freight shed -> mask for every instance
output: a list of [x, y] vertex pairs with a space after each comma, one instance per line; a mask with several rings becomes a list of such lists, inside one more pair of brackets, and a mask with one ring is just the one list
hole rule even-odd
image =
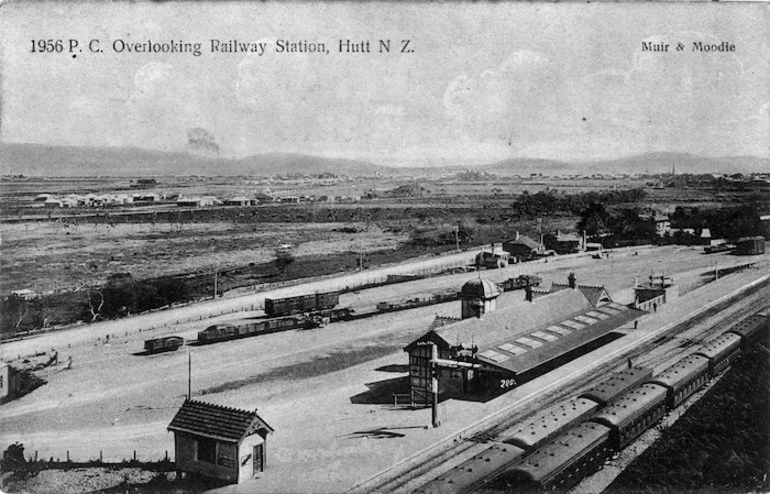
[[[473, 364], [475, 368], [442, 368], [439, 372], [439, 394], [445, 397], [491, 397], [553, 369], [619, 337], [614, 331], [645, 313], [613, 302], [605, 290], [581, 289], [571, 278], [568, 290], [558, 286], [556, 291], [535, 296], [528, 292], [527, 300], [504, 309], [487, 312], [478, 317], [470, 317], [433, 328], [405, 348], [409, 355], [411, 401], [415, 404], [427, 404], [431, 395], [431, 345], [437, 346], [438, 358]], [[601, 296], [587, 297], [592, 292], [599, 292]]]

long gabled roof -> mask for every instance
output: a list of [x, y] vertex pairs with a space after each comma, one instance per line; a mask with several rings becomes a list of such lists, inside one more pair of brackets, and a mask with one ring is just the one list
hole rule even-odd
[[[526, 301], [501, 309], [484, 314], [483, 318], [468, 318], [449, 325], [434, 328], [428, 334], [434, 334], [431, 340], [439, 342], [439, 346], [447, 346], [463, 345], [466, 349], [475, 346], [480, 347], [511, 336], [516, 333], [525, 332], [547, 323], [565, 318], [593, 307], [581, 292], [574, 290], [566, 290], [556, 293], [548, 294], [535, 298], [533, 302]], [[407, 352], [412, 345], [406, 347]], [[425, 335], [419, 341], [429, 335]]]
[[[629, 308], [613, 302], [602, 307], [595, 308], [591, 307], [561, 317], [515, 333], [487, 344], [479, 346], [478, 358], [484, 366], [518, 374], [524, 373], [561, 357], [576, 349], [601, 339], [613, 331], [644, 314], [643, 311]], [[583, 294], [576, 290], [564, 290], [534, 300], [536, 301], [566, 293]]]
[[229, 441], [238, 442], [245, 437], [259, 432], [263, 437], [268, 433], [274, 432], [272, 428], [263, 420], [258, 415], [256, 411], [247, 411], [198, 401], [192, 400], [186, 400], [169, 425], [168, 430], [187, 433]]

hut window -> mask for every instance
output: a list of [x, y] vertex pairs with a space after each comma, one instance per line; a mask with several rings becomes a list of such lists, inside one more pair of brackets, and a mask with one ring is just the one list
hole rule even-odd
[[215, 463], [216, 453], [216, 440], [208, 438], [201, 437], [197, 439], [198, 444], [197, 455], [197, 460], [202, 462]]

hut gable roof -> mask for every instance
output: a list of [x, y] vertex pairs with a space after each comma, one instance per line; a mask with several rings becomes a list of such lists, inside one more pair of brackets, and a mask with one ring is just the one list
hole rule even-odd
[[247, 411], [198, 401], [192, 400], [186, 400], [169, 425], [167, 430], [182, 432], [229, 441], [240, 442], [244, 437], [257, 433], [263, 436], [274, 431], [271, 427], [259, 417], [256, 411]]

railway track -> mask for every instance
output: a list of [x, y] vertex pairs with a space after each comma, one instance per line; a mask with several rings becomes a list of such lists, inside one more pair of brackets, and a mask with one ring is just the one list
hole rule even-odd
[[489, 447], [489, 443], [511, 427], [532, 415], [539, 409], [580, 393], [594, 384], [598, 378], [624, 364], [629, 357], [638, 365], [650, 366], [656, 372], [667, 366], [697, 345], [721, 333], [734, 321], [749, 316], [770, 304], [770, 283], [766, 281], [736, 294], [672, 327], [657, 339], [619, 356], [576, 379], [527, 403], [517, 407], [477, 433], [432, 452], [425, 460], [398, 472], [394, 472], [380, 480], [353, 489], [348, 492], [387, 492], [408, 493], [456, 465]]

